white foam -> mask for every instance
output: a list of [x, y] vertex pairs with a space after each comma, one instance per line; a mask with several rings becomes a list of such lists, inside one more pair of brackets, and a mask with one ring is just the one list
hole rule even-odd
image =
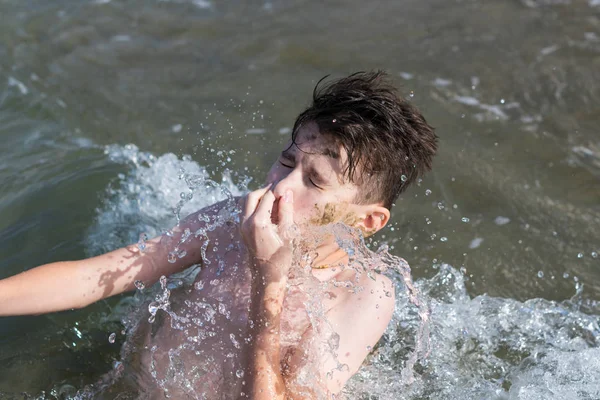
[[26, 95], [29, 93], [29, 89], [20, 81], [10, 76], [8, 78], [8, 85], [10, 86], [17, 87], [21, 93], [22, 95]]
[[258, 135], [266, 133], [266, 129], [260, 128], [252, 128], [246, 130], [246, 133], [252, 135]]
[[410, 335], [417, 321], [413, 311], [404, 307], [400, 299], [392, 322], [380, 347], [346, 389], [352, 399], [368, 394], [382, 400], [419, 399], [445, 400], [449, 399], [552, 400], [598, 399], [600, 391], [600, 329], [597, 316], [581, 313], [569, 302], [560, 303], [541, 299], [533, 299], [521, 302], [512, 299], [496, 298], [484, 295], [471, 298], [466, 291], [464, 275], [448, 265], [440, 265], [438, 274], [429, 280], [420, 280], [415, 284], [431, 308], [431, 350], [427, 359], [420, 362], [415, 381], [407, 385], [398, 379], [398, 366], [405, 358], [406, 349], [411, 347]]
[[[111, 161], [128, 167], [130, 171], [119, 176], [107, 190], [105, 204], [98, 212], [96, 222], [92, 227], [86, 240], [89, 254], [96, 254], [138, 241], [140, 233], [144, 232], [151, 236], [155, 235], [174, 226], [177, 221], [174, 212], [183, 197], [187, 197], [181, 208], [180, 214], [184, 216], [226, 198], [225, 190], [236, 196], [243, 194], [243, 185], [235, 186], [228, 174], [224, 175], [222, 182], [217, 183], [212, 181], [207, 170], [187, 156], [180, 158], [170, 152], [157, 157], [149, 153], [140, 151], [135, 145], [120, 146], [111, 144], [105, 148], [105, 153]], [[192, 191], [190, 187], [191, 180], [196, 187]], [[186, 199], [191, 193], [193, 198]]]
[[508, 224], [510, 222], [510, 218], [502, 216], [497, 216], [494, 221], [496, 225], [498, 225], [500, 226]]
[[479, 248], [484, 239], [482, 238], [475, 238], [470, 242], [469, 247], [470, 249], [474, 249]]
[[440, 87], [444, 87], [448, 86], [452, 84], [452, 81], [447, 79], [440, 78], [436, 78], [432, 83], [433, 83], [433, 85]]

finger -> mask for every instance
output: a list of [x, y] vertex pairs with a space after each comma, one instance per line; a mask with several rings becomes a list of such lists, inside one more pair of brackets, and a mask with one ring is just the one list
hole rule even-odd
[[261, 199], [259, 204], [254, 215], [256, 220], [262, 223], [271, 221], [271, 213], [274, 205], [275, 197], [274, 193], [270, 190], [268, 190]]
[[261, 199], [268, 190], [269, 190], [271, 186], [270, 184], [265, 187], [249, 193], [245, 197], [243, 207], [243, 220], [247, 220], [255, 211]]
[[293, 226], [294, 222], [294, 202], [293, 193], [291, 190], [287, 190], [284, 194], [279, 200], [278, 209], [278, 215], [279, 225], [282, 232], [286, 237], [289, 236], [289, 232], [286, 232]]

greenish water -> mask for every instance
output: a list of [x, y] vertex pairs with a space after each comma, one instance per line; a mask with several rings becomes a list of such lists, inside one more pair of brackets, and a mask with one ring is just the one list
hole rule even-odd
[[[387, 243], [412, 265], [413, 275], [433, 302], [447, 296], [467, 303], [445, 311], [458, 316], [447, 329], [460, 331], [474, 306], [468, 299], [502, 299], [500, 307], [518, 310], [525, 303], [545, 315], [583, 288], [581, 293], [563, 313], [590, 324], [587, 349], [578, 348], [581, 361], [597, 350], [600, 288], [600, 82], [600, 5], [597, 0], [385, 1], [246, 1], [0, 1], [0, 277], [6, 277], [40, 264], [83, 257], [135, 240], [144, 226], [156, 226], [180, 198], [175, 185], [151, 185], [165, 179], [177, 180], [178, 161], [165, 159], [151, 166], [130, 161], [140, 152], [121, 159], [113, 156], [130, 143], [159, 158], [171, 152], [179, 157], [186, 154], [216, 177], [230, 169], [236, 186], [246, 177], [253, 178], [252, 188], [262, 180], [299, 111], [308, 104], [314, 83], [327, 73], [337, 77], [357, 70], [384, 68], [393, 76], [403, 93], [419, 106], [440, 137], [440, 150], [433, 172], [396, 202], [391, 227], [373, 240]], [[18, 398], [23, 391], [33, 396], [67, 383], [78, 388], [99, 378], [119, 357], [119, 342], [108, 344], [108, 333], [120, 330], [116, 298], [82, 310], [42, 316], [0, 319], [0, 398]], [[536, 351], [537, 342], [554, 343], [562, 324], [557, 322], [526, 344], [520, 356], [497, 347], [475, 351], [488, 361], [493, 353], [515, 369], [479, 376], [465, 366], [468, 359], [442, 348], [446, 362], [431, 362], [433, 374], [451, 366], [460, 379], [445, 381], [446, 398], [479, 398], [472, 382], [502, 389], [502, 380], [535, 382], [537, 374], [527, 372], [519, 360]], [[148, 188], [139, 216], [123, 205], [124, 196], [136, 197], [140, 191], [118, 192], [124, 184]], [[449, 264], [465, 287], [458, 292], [439, 276], [441, 262]], [[576, 393], [595, 393], [576, 378], [568, 398], [591, 398]], [[489, 341], [497, 332], [480, 324], [482, 337]], [[159, 202], [147, 194], [168, 188]], [[582, 365], [582, 370], [600, 371], [592, 360]], [[525, 321], [509, 314], [507, 321], [516, 326]], [[558, 363], [571, 363], [566, 355], [554, 355]], [[508, 392], [510, 398], [537, 398]]]

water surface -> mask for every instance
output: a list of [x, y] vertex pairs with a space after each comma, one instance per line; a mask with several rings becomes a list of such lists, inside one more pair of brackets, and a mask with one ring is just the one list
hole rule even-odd
[[[229, 169], [233, 187], [258, 186], [286, 138], [295, 117], [308, 103], [313, 86], [323, 75], [341, 76], [357, 70], [383, 68], [422, 111], [440, 135], [440, 151], [432, 173], [398, 199], [389, 228], [372, 240], [373, 248], [386, 241], [394, 254], [407, 258], [425, 298], [432, 303], [432, 351], [411, 391], [391, 391], [393, 398], [493, 398], [600, 398], [598, 356], [600, 273], [600, 4], [597, 0], [389, 1], [378, 2], [256, 1], [25, 1], [3, 0], [0, 9], [0, 278], [44, 263], [84, 257], [137, 240], [140, 232], [166, 226], [182, 189], [178, 168], [200, 171], [217, 180]], [[111, 345], [108, 334], [121, 331], [118, 306], [123, 297], [104, 301], [83, 310], [33, 317], [0, 319], [0, 394], [15, 399], [22, 391], [34, 396], [68, 384], [78, 388], [95, 380], [116, 362], [122, 337]], [[402, 303], [381, 349], [356, 385], [376, 393], [369, 382], [394, 382], [402, 363], [403, 335], [394, 336], [396, 326], [414, 326], [413, 316], [403, 314]]]

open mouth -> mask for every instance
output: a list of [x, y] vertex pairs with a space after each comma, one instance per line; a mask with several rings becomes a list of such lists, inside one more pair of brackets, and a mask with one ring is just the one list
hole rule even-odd
[[279, 221], [278, 212], [278, 205], [281, 197], [277, 198], [276, 198], [273, 204], [272, 210], [271, 213], [271, 222], [276, 225], [277, 225]]

